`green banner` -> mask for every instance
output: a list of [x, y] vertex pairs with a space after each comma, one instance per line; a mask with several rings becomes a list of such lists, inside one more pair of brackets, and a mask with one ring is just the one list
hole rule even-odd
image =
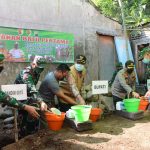
[[5, 60], [11, 62], [28, 62], [32, 61], [36, 54], [37, 55], [44, 56], [47, 60], [51, 62], [62, 63], [73, 63], [74, 61], [74, 38], [73, 34], [68, 33], [54, 32], [47, 31], [41, 30], [21, 29], [13, 28], [8, 28], [0, 27], [0, 53], [4, 54], [6, 58]]

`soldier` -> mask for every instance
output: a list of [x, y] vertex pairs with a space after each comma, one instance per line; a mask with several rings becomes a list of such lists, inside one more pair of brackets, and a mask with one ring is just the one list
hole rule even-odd
[[[41, 73], [44, 69], [45, 63], [46, 65], [46, 60], [41, 56], [35, 56], [34, 60], [31, 64], [31, 65], [27, 67], [20, 71], [20, 72], [16, 78], [15, 83], [16, 84], [27, 84], [27, 96], [29, 97], [27, 101], [24, 101], [24, 103], [26, 103], [30, 105], [34, 105], [39, 107], [39, 105], [41, 105], [43, 109], [43, 110], [47, 110], [47, 106], [43, 101], [43, 100], [40, 96], [37, 89], [36, 88], [36, 84], [37, 84]], [[19, 132], [21, 137], [23, 137], [29, 134], [35, 133], [39, 128], [39, 121], [38, 119], [34, 120], [28, 116], [28, 114], [24, 111], [20, 110], [18, 114], [19, 114], [19, 124], [20, 132]]]
[[[146, 63], [146, 68], [147, 66], [146, 71], [146, 79], [150, 79], [150, 47], [146, 47], [142, 49], [139, 54], [139, 61], [143, 60], [142, 61], [145, 65]], [[145, 95], [145, 97], [147, 97], [150, 101], [150, 90], [148, 90]]]
[[146, 79], [150, 79], [150, 47], [146, 47], [142, 49], [139, 54], [139, 61], [143, 60], [142, 61], [145, 65], [146, 63]]
[[[32, 97], [33, 100], [37, 100], [38, 92], [38, 90], [36, 88], [36, 84], [37, 84], [40, 77], [40, 75], [44, 69], [46, 62], [45, 58], [44, 58], [40, 56], [35, 56], [34, 60], [33, 61], [30, 66], [27, 67], [20, 71], [20, 72], [17, 76], [15, 82], [15, 84], [27, 84], [27, 95], [28, 97]], [[38, 97], [38, 100], [40, 100], [40, 97]]]
[[125, 64], [125, 68], [124, 68], [118, 72], [114, 81], [112, 85], [112, 94], [114, 103], [114, 107], [116, 107], [116, 103], [119, 101], [121, 101], [125, 98], [131, 95], [132, 96], [136, 98], [139, 98], [139, 94], [135, 92], [135, 88], [136, 78], [134, 70], [134, 62], [132, 60], [128, 60]]
[[111, 87], [118, 72], [122, 69], [123, 69], [123, 67], [122, 62], [120, 62], [116, 64], [116, 70], [115, 70], [111, 79], [109, 82], [109, 86]]
[[[21, 103], [15, 99], [16, 98], [11, 97], [2, 91], [0, 89], [0, 102], [8, 105], [14, 107], [25, 110], [31, 115], [36, 118], [40, 117], [39, 116], [39, 115], [36, 111], [34, 107], [24, 104]], [[0, 71], [1, 73], [4, 68], [3, 65], [3, 61], [5, 58], [3, 54], [0, 54]]]

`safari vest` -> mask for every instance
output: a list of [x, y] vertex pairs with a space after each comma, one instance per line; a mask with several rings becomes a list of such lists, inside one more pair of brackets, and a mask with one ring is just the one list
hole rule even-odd
[[[74, 64], [73, 66], [70, 67], [70, 72], [68, 73], [72, 74], [73, 78], [75, 79], [75, 83], [80, 93], [83, 84], [86, 73], [86, 70], [83, 70], [81, 75], [79, 75], [75, 68]], [[64, 93], [66, 95], [70, 97], [75, 100], [75, 98], [70, 88], [68, 83], [63, 81], [61, 83], [60, 81], [60, 86]]]
[[70, 67], [70, 70], [72, 71], [70, 71], [73, 76], [75, 80], [76, 85], [79, 91], [81, 91], [81, 90], [84, 80], [86, 74], [86, 70], [84, 70], [82, 71], [82, 75], [80, 76], [77, 72], [74, 65]]

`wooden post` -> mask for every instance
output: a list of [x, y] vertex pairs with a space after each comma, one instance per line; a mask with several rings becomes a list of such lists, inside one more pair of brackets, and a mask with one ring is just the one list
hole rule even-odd
[[15, 138], [15, 142], [18, 142], [18, 133], [17, 120], [17, 109], [15, 108], [13, 108], [14, 116], [14, 128]]

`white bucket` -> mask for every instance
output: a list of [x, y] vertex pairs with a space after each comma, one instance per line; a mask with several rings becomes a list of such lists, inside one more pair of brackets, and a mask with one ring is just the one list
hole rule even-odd
[[123, 110], [124, 108], [124, 103], [121, 101], [120, 101], [116, 103], [116, 110]]
[[66, 116], [71, 119], [75, 118], [74, 113], [74, 111], [70, 109], [66, 112]]

